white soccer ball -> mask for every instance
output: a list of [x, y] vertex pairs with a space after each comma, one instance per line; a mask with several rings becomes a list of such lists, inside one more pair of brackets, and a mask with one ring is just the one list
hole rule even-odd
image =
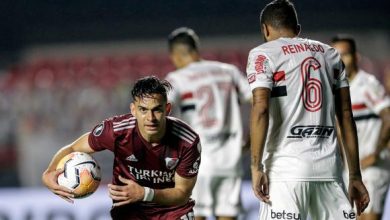
[[88, 196], [95, 192], [98, 187], [100, 183], [101, 177], [101, 172], [100, 167], [96, 161], [93, 157], [86, 153], [80, 152], [73, 152], [63, 157], [57, 165], [57, 169], [64, 169], [64, 172], [59, 175], [57, 180], [59, 185], [64, 186], [68, 188], [73, 190], [75, 198], [83, 198]]

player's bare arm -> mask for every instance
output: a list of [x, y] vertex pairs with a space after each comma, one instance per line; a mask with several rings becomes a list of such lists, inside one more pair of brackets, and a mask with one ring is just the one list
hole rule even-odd
[[353, 118], [350, 97], [349, 88], [347, 87], [335, 90], [335, 106], [337, 119], [339, 123], [342, 138], [344, 142], [344, 150], [345, 152], [349, 170], [349, 198], [351, 203], [356, 205], [358, 216], [362, 213], [367, 206], [370, 200], [368, 193], [362, 181], [359, 161], [358, 144], [356, 126]]
[[251, 123], [250, 127], [251, 137], [251, 162], [252, 184], [253, 189], [255, 194], [258, 198], [264, 202], [269, 202], [269, 198], [268, 181], [267, 175], [263, 172], [262, 161], [263, 153], [268, 129], [269, 119], [269, 109], [270, 89], [264, 88], [258, 88], [253, 91], [253, 101], [251, 113]]
[[172, 206], [182, 205], [186, 203], [189, 199], [193, 188], [196, 182], [196, 176], [191, 178], [185, 178], [180, 176], [179, 174], [175, 173], [175, 188], [157, 189], [151, 189], [140, 185], [134, 181], [129, 179], [124, 178], [120, 176], [119, 180], [126, 185], [122, 186], [110, 184], [108, 185], [109, 189], [110, 197], [117, 202], [112, 205], [115, 206], [120, 206], [136, 202], [144, 201], [148, 201], [156, 203], [161, 205]]
[[70, 199], [74, 197], [71, 190], [70, 190], [65, 187], [58, 185], [57, 180], [58, 176], [64, 171], [62, 170], [56, 170], [56, 166], [61, 159], [62, 158], [70, 153], [77, 151], [81, 152], [90, 153], [94, 152], [92, 148], [89, 145], [88, 141], [89, 133], [86, 133], [72, 143], [60, 149], [53, 157], [48, 167], [44, 172], [42, 176], [42, 181], [45, 186], [54, 193], [69, 202], [74, 202]]
[[369, 155], [361, 160], [361, 165], [362, 169], [364, 169], [375, 164], [378, 160], [382, 151], [383, 150], [389, 145], [390, 141], [390, 107], [387, 107], [382, 110], [379, 115], [382, 121], [382, 124], [380, 132], [378, 141], [376, 145], [376, 150], [373, 154]]

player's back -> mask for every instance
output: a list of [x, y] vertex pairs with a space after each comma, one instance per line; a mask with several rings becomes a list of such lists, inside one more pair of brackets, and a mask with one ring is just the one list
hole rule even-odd
[[[200, 136], [205, 156], [215, 158], [209, 162], [211, 167], [225, 167], [225, 170], [237, 169], [237, 164], [240, 156], [242, 136], [242, 122], [240, 112], [239, 100], [244, 101], [250, 99], [251, 94], [246, 80], [237, 68], [232, 65], [214, 61], [207, 61], [203, 60], [191, 64], [185, 68], [179, 70], [168, 74], [167, 79], [173, 84], [173, 91], [169, 96], [169, 100], [174, 104], [174, 115], [182, 119], [191, 125]], [[203, 157], [202, 166], [205, 167], [208, 163], [207, 158]], [[229, 162], [224, 161], [229, 152]]]
[[265, 165], [273, 179], [291, 179], [320, 180], [337, 178], [339, 174], [338, 165], [339, 158], [335, 130], [335, 115], [333, 90], [348, 85], [344, 80], [345, 74], [338, 53], [332, 48], [320, 42], [301, 38], [280, 38], [253, 49], [250, 53], [248, 61], [248, 79], [252, 88], [261, 87], [271, 88], [270, 115], [270, 122], [266, 145]]

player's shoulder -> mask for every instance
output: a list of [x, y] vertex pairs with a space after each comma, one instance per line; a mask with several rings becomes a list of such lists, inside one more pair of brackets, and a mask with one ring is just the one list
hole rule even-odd
[[171, 125], [170, 128], [170, 132], [175, 136], [185, 143], [187, 143], [184, 145], [189, 147], [192, 146], [198, 142], [199, 142], [199, 135], [186, 123], [180, 119], [179, 119], [175, 117], [167, 116], [168, 123], [172, 124]]
[[313, 43], [312, 44], [320, 45], [324, 50], [324, 54], [329, 54], [333, 56], [339, 56], [339, 54], [337, 50], [333, 47], [328, 44], [325, 43], [317, 40], [309, 40]]
[[180, 72], [182, 72], [182, 69], [177, 69], [179, 70], [175, 70], [170, 72], [166, 75], [166, 79], [171, 82], [172, 81], [176, 80], [176, 79], [179, 75]]
[[111, 125], [114, 132], [115, 133], [122, 132], [120, 133], [132, 131], [131, 130], [136, 127], [136, 119], [132, 114], [128, 113], [128, 114], [117, 115], [109, 118], [105, 120], [105, 121]]
[[186, 79], [188, 75], [193, 73], [194, 71], [194, 69], [190, 67], [193, 65], [190, 65], [183, 68], [178, 69], [168, 73], [166, 76], [166, 78], [169, 82], [174, 83], [176, 82], [177, 84], [176, 86], [180, 85], [179, 81], [180, 82], [181, 82]]
[[307, 42], [309, 44], [315, 44], [320, 45], [327, 49], [333, 48], [331, 46], [321, 41], [308, 38], [297, 38], [300, 39], [302, 41]]
[[239, 71], [238, 67], [232, 64], [222, 62], [218, 61], [210, 60], [203, 60], [204, 65], [206, 65], [210, 67], [210, 68], [221, 69], [225, 72], [237, 72]]
[[251, 50], [251, 52], [274, 52], [279, 50], [275, 50], [275, 48], [279, 49], [282, 46], [296, 44], [300, 44], [319, 45], [325, 49], [323, 50], [329, 50], [336, 51], [331, 46], [327, 44], [320, 41], [307, 38], [304, 38], [297, 37], [293, 38], [281, 38], [267, 42], [264, 43], [259, 45]]
[[306, 38], [299, 38], [300, 40], [304, 42], [304, 44], [313, 45], [314, 45], [313, 47], [314, 49], [318, 48], [321, 53], [324, 54], [325, 57], [328, 61], [329, 62], [333, 64], [338, 63], [340, 63], [339, 62], [341, 58], [337, 50], [328, 44], [317, 40]]
[[249, 54], [249, 58], [258, 60], [259, 59], [263, 60], [264, 59], [273, 60], [271, 59], [276, 59], [281, 56], [280, 55], [281, 51], [280, 49], [283, 45], [287, 44], [286, 39], [282, 38], [266, 42], [255, 47], [250, 50]]
[[357, 75], [359, 82], [362, 82], [362, 84], [367, 85], [369, 87], [376, 86], [380, 86], [381, 84], [379, 80], [378, 80], [376, 76], [361, 69], [359, 69]]
[[272, 52], [273, 49], [278, 45], [276, 41], [268, 41], [270, 42], [266, 42], [255, 47], [250, 50], [249, 54], [259, 53], [264, 52]]
[[297, 38], [292, 38], [292, 42], [296, 44], [305, 45], [309, 45], [309, 48], [313, 49], [315, 51], [319, 51], [325, 54], [328, 53], [334, 54], [332, 53], [338, 54], [337, 50], [336, 50], [328, 44], [325, 43], [321, 41], [308, 38], [304, 38], [296, 37]]
[[189, 71], [197, 71], [200, 69], [214, 69], [221, 68], [228, 69], [232, 69], [236, 68], [234, 65], [218, 61], [214, 60], [205, 60], [203, 59], [197, 62], [194, 62], [187, 66], [185, 69]]

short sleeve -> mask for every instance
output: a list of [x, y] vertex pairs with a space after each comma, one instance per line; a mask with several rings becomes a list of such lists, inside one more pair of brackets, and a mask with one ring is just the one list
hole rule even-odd
[[182, 177], [191, 178], [195, 176], [197, 176], [201, 160], [201, 146], [200, 142], [198, 138], [191, 147], [187, 148], [184, 150], [180, 161], [178, 166], [176, 169], [176, 173], [180, 175]]
[[169, 73], [166, 79], [172, 86], [172, 88], [168, 93], [168, 102], [172, 104], [172, 110], [171, 115], [173, 115], [177, 117], [182, 113], [180, 111], [181, 99], [179, 86], [179, 82], [176, 81]]
[[90, 133], [88, 141], [91, 148], [97, 151], [107, 150], [114, 151], [115, 141], [115, 137], [111, 120], [106, 120], [99, 124], [99, 125], [95, 126], [91, 133]]
[[240, 70], [237, 67], [233, 66], [233, 75], [235, 83], [237, 88], [240, 101], [244, 102], [248, 102], [252, 97], [251, 89], [250, 88], [247, 80]]
[[366, 97], [366, 105], [375, 113], [379, 115], [382, 110], [387, 107], [390, 107], [390, 97], [386, 96], [386, 92], [384, 88], [380, 83], [379, 81], [373, 78], [374, 79], [370, 81], [366, 87], [366, 90], [364, 94]]
[[269, 57], [263, 52], [257, 51], [252, 50], [249, 54], [248, 58], [247, 67], [247, 76], [248, 80], [251, 90], [253, 90], [256, 88], [260, 87], [272, 89], [273, 83], [273, 74]]
[[345, 67], [343, 62], [341, 59], [340, 55], [337, 53], [336, 58], [337, 61], [335, 67], [333, 68], [334, 80], [333, 86], [335, 89], [339, 89], [344, 87], [348, 87], [349, 86], [346, 72], [345, 71]]

